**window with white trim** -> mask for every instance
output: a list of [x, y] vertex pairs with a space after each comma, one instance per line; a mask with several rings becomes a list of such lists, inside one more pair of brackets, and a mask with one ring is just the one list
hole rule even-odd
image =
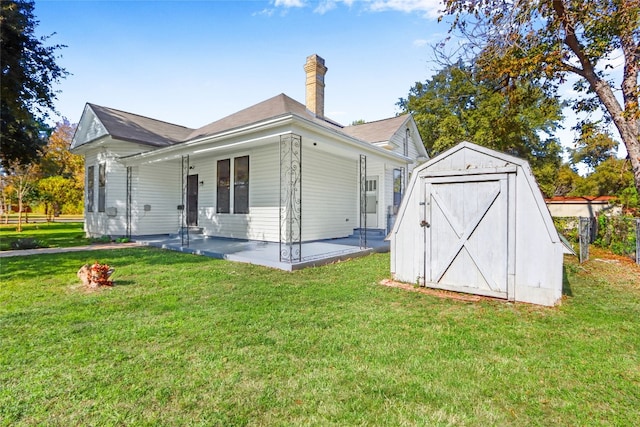
[[103, 163], [99, 164], [98, 183], [98, 212], [105, 212], [106, 192], [106, 165]]
[[[230, 159], [217, 160], [217, 178], [216, 201], [216, 213], [249, 214], [249, 156], [234, 157], [232, 163]], [[233, 206], [230, 205], [233, 200]]]
[[94, 195], [95, 175], [95, 166], [89, 166], [87, 169], [87, 183], [86, 200], [87, 212], [93, 212], [94, 208], [94, 201], [95, 193]]

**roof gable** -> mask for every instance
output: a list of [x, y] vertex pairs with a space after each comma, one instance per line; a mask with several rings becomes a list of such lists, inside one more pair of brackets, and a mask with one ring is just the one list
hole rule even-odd
[[89, 105], [90, 104], [86, 104], [83, 113], [75, 131], [70, 148], [72, 150], [82, 145], [108, 135], [108, 131], [100, 121]]
[[420, 166], [420, 170], [428, 168], [433, 171], [444, 170], [466, 170], [470, 168], [497, 168], [506, 166], [510, 164], [521, 166], [532, 175], [528, 162], [523, 159], [469, 142], [465, 141], [439, 154]]
[[402, 115], [391, 118], [355, 125], [345, 127], [343, 130], [346, 134], [370, 143], [384, 142], [389, 141], [400, 128], [405, 125], [410, 116], [408, 115]]
[[114, 109], [87, 103], [81, 122], [88, 116], [87, 122], [92, 124], [101, 131], [97, 132], [77, 133], [78, 137], [73, 140], [79, 145], [96, 140], [95, 134], [101, 136], [107, 134], [116, 139], [133, 142], [160, 148], [172, 145], [181, 142], [193, 131], [189, 128]]
[[271, 119], [291, 114], [314, 121], [331, 128], [341, 129], [341, 126], [329, 120], [318, 118], [308, 110], [305, 105], [282, 93], [276, 96], [232, 114], [193, 131], [187, 138], [190, 140], [221, 133], [245, 126], [262, 122]]

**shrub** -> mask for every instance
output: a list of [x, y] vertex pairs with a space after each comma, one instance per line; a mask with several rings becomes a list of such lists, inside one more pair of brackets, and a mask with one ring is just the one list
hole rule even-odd
[[635, 218], [628, 216], [612, 216], [600, 215], [598, 218], [598, 232], [596, 240], [594, 242], [595, 245], [610, 250], [619, 255], [631, 255], [635, 253], [636, 247], [636, 223]]
[[21, 250], [36, 249], [44, 246], [37, 240], [33, 238], [23, 238], [12, 241], [10, 244], [11, 249], [16, 250]]
[[111, 238], [107, 235], [104, 235], [98, 238], [92, 238], [91, 241], [93, 243], [109, 243], [111, 242]]

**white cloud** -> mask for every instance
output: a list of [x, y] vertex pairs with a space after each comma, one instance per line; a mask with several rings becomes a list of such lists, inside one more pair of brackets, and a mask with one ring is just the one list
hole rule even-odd
[[304, 1], [302, 0], [275, 0], [273, 4], [277, 7], [291, 8], [294, 7], [304, 7], [305, 5]]
[[419, 47], [417, 48], [423, 47], [429, 43], [429, 41], [424, 39], [418, 39], [413, 42], [414, 47]]
[[275, 10], [276, 9], [270, 8], [266, 8], [258, 12], [253, 13], [252, 16], [265, 16], [270, 17], [274, 14]]
[[387, 11], [399, 11], [408, 13], [417, 12], [423, 12], [426, 18], [437, 18], [439, 15], [443, 7], [442, 0], [374, 0], [370, 4], [369, 9], [376, 12]]
[[320, 2], [318, 6], [314, 9], [314, 12], [322, 15], [331, 10], [336, 9], [337, 5], [336, 1], [332, 0], [325, 0]]
[[[440, 11], [443, 7], [442, 0], [364, 0], [359, 2], [365, 10], [373, 12], [398, 11], [408, 13], [412, 13], [416, 12], [421, 13], [427, 18], [436, 18], [440, 15]], [[313, 13], [324, 14], [335, 9], [342, 4], [350, 8], [356, 3], [356, 0], [319, 0]], [[279, 7], [284, 9], [305, 7], [311, 3], [315, 3], [315, 1], [301, 0], [273, 0], [272, 3], [277, 9]]]

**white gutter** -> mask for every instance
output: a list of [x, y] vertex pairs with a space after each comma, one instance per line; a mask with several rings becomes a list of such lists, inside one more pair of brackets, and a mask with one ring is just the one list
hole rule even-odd
[[186, 151], [190, 153], [197, 154], [236, 147], [291, 133], [290, 130], [219, 146], [196, 149], [197, 147], [233, 137], [238, 137], [259, 130], [267, 130], [290, 123], [294, 123], [295, 118], [302, 127], [320, 133], [337, 137], [351, 145], [366, 151], [372, 151], [385, 157], [410, 163], [412, 159], [350, 136], [335, 129], [328, 128], [296, 114], [290, 113], [289, 114], [226, 131], [217, 134], [205, 136], [186, 142], [159, 149], [119, 158], [129, 164], [150, 163], [176, 158]]

